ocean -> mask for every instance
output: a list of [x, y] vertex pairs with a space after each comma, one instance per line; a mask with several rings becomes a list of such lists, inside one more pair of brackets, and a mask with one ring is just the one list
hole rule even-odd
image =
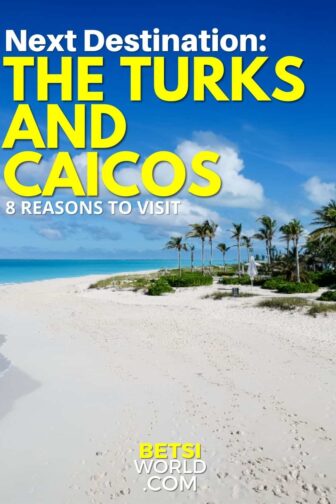
[[[176, 267], [177, 261], [173, 260], [150, 259], [146, 260], [46, 260], [23, 260], [0, 259], [0, 284], [7, 283], [17, 283], [28, 282], [47, 279], [76, 277], [94, 274], [112, 274], [126, 272], [132, 272], [165, 268], [172, 268]], [[185, 265], [189, 264], [186, 261]]]

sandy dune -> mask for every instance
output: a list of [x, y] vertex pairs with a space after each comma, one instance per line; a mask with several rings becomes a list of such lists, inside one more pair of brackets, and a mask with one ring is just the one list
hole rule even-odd
[[[336, 366], [336, 316], [312, 318], [300, 313], [279, 313], [254, 307], [258, 298], [225, 299], [218, 301], [201, 298], [216, 287], [207, 287], [180, 291], [160, 298], [150, 298], [140, 293], [86, 290], [91, 278], [48, 281], [0, 287], [0, 327], [4, 373], [0, 381], [0, 448], [2, 461], [0, 476], [1, 502], [8, 504], [76, 504], [117, 502], [128, 504], [156, 503], [247, 504], [331, 504], [336, 502]], [[144, 492], [144, 483], [133, 467], [140, 441], [184, 441], [201, 442], [208, 471], [200, 477], [198, 492]]]

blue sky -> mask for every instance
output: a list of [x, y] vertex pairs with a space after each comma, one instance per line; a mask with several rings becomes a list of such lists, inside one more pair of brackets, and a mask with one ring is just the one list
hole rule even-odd
[[[261, 103], [248, 96], [240, 103], [218, 103], [210, 97], [203, 103], [194, 103], [191, 96], [178, 103], [163, 103], [153, 95], [150, 72], [146, 79], [144, 99], [141, 103], [129, 103], [127, 72], [118, 68], [119, 53], [105, 53], [105, 100], [119, 107], [127, 117], [128, 131], [121, 148], [139, 151], [143, 157], [157, 150], [176, 150], [187, 157], [190, 150], [208, 145], [221, 150], [226, 164], [227, 191], [221, 200], [208, 201], [193, 199], [184, 194], [179, 199], [187, 200], [184, 215], [177, 219], [156, 217], [152, 219], [97, 217], [10, 217], [0, 213], [1, 242], [0, 257], [163, 257], [162, 247], [170, 233], [183, 233], [195, 216], [214, 217], [221, 226], [220, 240], [229, 243], [231, 222], [242, 222], [248, 235], [257, 229], [255, 218], [264, 213], [274, 216], [280, 224], [294, 216], [300, 218], [307, 228], [312, 219], [312, 211], [336, 196], [335, 175], [335, 97], [333, 91], [336, 77], [334, 28], [336, 7], [330, 2], [306, 3], [285, 1], [278, 5], [268, 2], [242, 2], [210, 1], [197, 5], [195, 1], [161, 3], [127, 1], [123, 3], [98, 1], [92, 2], [17, 2], [2, 11], [0, 45], [2, 53], [4, 49], [4, 30], [26, 28], [32, 33], [62, 33], [69, 28], [80, 34], [85, 29], [97, 29], [107, 33], [137, 33], [144, 29], [160, 28], [161, 32], [184, 34], [217, 27], [224, 33], [265, 33], [267, 37], [267, 53], [271, 63], [260, 79], [265, 89], [272, 89], [275, 81], [271, 65], [284, 55], [295, 55], [304, 59], [304, 65], [300, 73], [306, 84], [306, 94], [300, 101], [288, 104], [280, 102]], [[15, 106], [10, 100], [9, 75], [8, 69], [1, 68], [0, 125], [3, 136]], [[42, 129], [45, 123], [45, 105], [34, 102], [34, 82], [31, 80], [29, 98]], [[167, 55], [170, 78], [174, 83], [175, 55]], [[83, 153], [73, 151], [65, 141], [61, 148], [68, 150], [83, 164]], [[43, 152], [46, 172], [53, 152]], [[10, 195], [2, 183], [0, 187], [0, 198], [5, 199]], [[0, 160], [2, 167], [11, 153], [2, 150]], [[56, 65], [60, 54], [51, 54], [52, 64]], [[219, 57], [228, 62], [233, 54], [223, 54]], [[52, 98], [58, 102], [59, 96], [56, 90]], [[229, 83], [224, 80], [223, 87], [228, 90]], [[102, 159], [111, 153], [101, 152]], [[256, 252], [263, 247], [255, 243]], [[27, 149], [22, 143], [17, 149]]]

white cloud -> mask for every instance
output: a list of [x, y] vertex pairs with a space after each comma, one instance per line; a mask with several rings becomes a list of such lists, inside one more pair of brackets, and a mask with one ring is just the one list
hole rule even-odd
[[37, 234], [49, 240], [59, 240], [63, 238], [63, 234], [62, 234], [61, 230], [56, 229], [52, 228], [46, 227], [45, 228], [41, 228], [37, 230]]
[[286, 223], [293, 219], [295, 217], [293, 213], [284, 208], [275, 202], [270, 201], [267, 205], [267, 209], [270, 215], [271, 215], [281, 223]]
[[128, 223], [138, 224], [141, 225], [140, 231], [148, 238], [152, 239], [152, 237], [156, 239], [160, 237], [165, 236], [184, 234], [188, 230], [190, 223], [201, 222], [207, 219], [212, 220], [218, 223], [221, 220], [219, 215], [216, 211], [200, 205], [195, 204], [186, 199], [173, 200], [180, 202], [178, 213], [176, 216], [173, 213], [160, 215], [150, 214], [141, 215], [136, 209], [130, 215], [121, 215], [120, 213], [116, 213], [113, 218], [117, 218], [119, 220], [124, 220]]
[[307, 196], [309, 200], [316, 204], [321, 205], [326, 204], [332, 199], [336, 199], [336, 183], [330, 182], [332, 183], [322, 182], [320, 178], [316, 176], [313, 176], [305, 182], [303, 186]]
[[[179, 193], [185, 197], [191, 197], [187, 190], [192, 182], [196, 182], [201, 185], [207, 183], [192, 172], [191, 165], [192, 160], [195, 154], [201, 151], [206, 150], [217, 152], [220, 156], [220, 160], [214, 169], [221, 176], [222, 182], [222, 187], [219, 194], [212, 198], [206, 198], [202, 199], [202, 205], [208, 204], [229, 207], [252, 208], [260, 208], [264, 201], [264, 194], [262, 184], [243, 176], [244, 165], [244, 161], [240, 158], [238, 150], [233, 144], [211, 132], [197, 132], [192, 135], [192, 140], [183, 140], [177, 146], [175, 151], [183, 160], [187, 167], [188, 171], [187, 182], [184, 189]], [[146, 194], [146, 191], [141, 181], [141, 168], [129, 167], [125, 167], [117, 171], [116, 177], [119, 183], [127, 185], [136, 183], [141, 189], [142, 194]], [[166, 163], [162, 163], [155, 169], [155, 178], [158, 184], [169, 184], [172, 179], [172, 168]]]
[[159, 215], [149, 215], [151, 214], [141, 215], [137, 214], [136, 219], [143, 224], [147, 224], [152, 225], [155, 221], [161, 226], [168, 227], [166, 226], [185, 227], [191, 223], [203, 221], [207, 219], [216, 220], [218, 221], [219, 215], [214, 211], [210, 210], [203, 206], [197, 205], [185, 199], [180, 200], [178, 215], [169, 214]]
[[240, 157], [237, 148], [226, 140], [210, 132], [198, 132], [193, 134], [193, 139], [181, 142], [177, 147], [176, 151], [181, 157], [189, 168], [188, 175], [188, 184], [192, 181], [200, 181], [190, 168], [193, 156], [198, 152], [204, 150], [209, 150], [217, 152], [221, 157], [215, 169], [222, 179], [222, 187], [220, 192], [217, 196], [208, 199], [208, 202], [217, 205], [230, 207], [249, 208], [257, 208], [261, 207], [264, 201], [264, 194], [262, 185], [255, 181], [245, 177], [242, 173], [244, 169], [244, 162]]
[[92, 225], [87, 223], [71, 222], [65, 223], [62, 221], [58, 222], [36, 228], [33, 228], [38, 235], [50, 240], [58, 240], [63, 239], [78, 233], [82, 233], [92, 238], [96, 241], [105, 240], [110, 240], [115, 241], [120, 239], [122, 235], [118, 232], [115, 232], [110, 229], [100, 226]]
[[9, 190], [9, 189], [3, 180], [0, 180], [0, 209], [2, 213], [5, 213], [6, 211], [7, 204], [9, 201], [13, 201], [17, 204], [19, 200], [17, 196]]

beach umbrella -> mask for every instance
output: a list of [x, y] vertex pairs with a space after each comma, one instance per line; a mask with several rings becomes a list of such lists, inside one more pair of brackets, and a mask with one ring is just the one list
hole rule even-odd
[[248, 265], [247, 272], [251, 280], [251, 284], [253, 287], [253, 282], [258, 273], [257, 266], [253, 255], [251, 255], [249, 261]]

